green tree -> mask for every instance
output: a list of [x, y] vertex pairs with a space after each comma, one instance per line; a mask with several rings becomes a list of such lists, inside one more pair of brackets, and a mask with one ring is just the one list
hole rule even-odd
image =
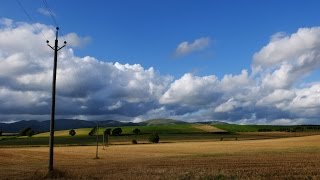
[[27, 127], [23, 129], [19, 132], [20, 137], [21, 136], [26, 136], [26, 133], [30, 130], [32, 129], [29, 127]]
[[141, 132], [140, 129], [136, 128], [135, 129], [134, 128], [132, 132], [137, 135]]
[[30, 128], [26, 133], [26, 136], [31, 137], [35, 134], [34, 130]]
[[104, 133], [104, 138], [105, 142], [104, 140], [104, 146], [108, 145], [107, 146], [109, 145], [109, 136], [111, 135], [112, 129], [110, 128], [106, 128], [108, 129], [105, 129], [103, 133]]
[[95, 136], [96, 134], [97, 127], [93, 127], [95, 128], [92, 128], [90, 132], [87, 134], [90, 136]]
[[69, 135], [72, 136], [76, 135], [76, 131], [74, 129], [70, 129], [72, 130], [69, 130]]
[[106, 130], [105, 128], [104, 134], [107, 135], [111, 135], [111, 133], [112, 129], [108, 128]]
[[112, 130], [112, 135], [121, 135], [122, 131], [122, 129], [120, 128], [116, 128]]
[[160, 139], [159, 135], [156, 133], [154, 133], [150, 135], [148, 139], [150, 141], [148, 142], [154, 143], [158, 143]]
[[136, 139], [133, 139], [132, 142], [132, 144], [137, 144], [138, 143]]

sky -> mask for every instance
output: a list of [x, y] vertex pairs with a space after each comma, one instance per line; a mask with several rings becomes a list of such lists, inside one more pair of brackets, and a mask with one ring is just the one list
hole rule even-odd
[[111, 119], [137, 122], [153, 118], [172, 118], [191, 122], [215, 120], [243, 124], [320, 124], [320, 84], [319, 80], [320, 74], [320, 22], [318, 9], [320, 2], [315, 0], [294, 0], [288, 1], [268, 0], [255, 0], [168, 1], [127, 0], [111, 1], [14, 0], [3, 0], [0, 9], [0, 122], [10, 122], [23, 119], [32, 119], [47, 120], [50, 116], [53, 51], [46, 45], [45, 41], [54, 42], [56, 25], [60, 27], [59, 42], [68, 41], [67, 47], [59, 51], [57, 86], [57, 118], [75, 118], [89, 120], [102, 120]]

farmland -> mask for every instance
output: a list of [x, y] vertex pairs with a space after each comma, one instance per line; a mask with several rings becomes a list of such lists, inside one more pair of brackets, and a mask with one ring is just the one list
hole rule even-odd
[[[95, 146], [77, 146], [55, 147], [55, 165], [57, 172], [57, 177], [69, 179], [220, 179], [320, 179], [320, 173], [318, 167], [320, 163], [320, 135], [310, 136], [262, 140], [240, 141], [191, 142], [164, 143], [156, 144], [120, 145], [110, 146], [105, 150], [99, 149], [99, 155], [100, 159], [94, 159], [95, 155]], [[47, 167], [48, 147], [22, 147], [20, 148], [0, 148], [0, 177], [7, 179], [43, 179], [46, 175]]]
[[[99, 127], [99, 159], [94, 159], [96, 151], [96, 136], [88, 136], [92, 128], [85, 128], [75, 129], [76, 135], [71, 137], [68, 130], [55, 131], [55, 174], [58, 178], [67, 179], [148, 179], [152, 178], [159, 179], [268, 179], [272, 178], [283, 179], [320, 179], [320, 174], [317, 168], [320, 161], [320, 131], [316, 128], [311, 129], [306, 127], [301, 131], [279, 131], [279, 128], [285, 128], [298, 129], [294, 126], [269, 126], [249, 125], [245, 126], [224, 124], [214, 126], [206, 124], [164, 124], [149, 126], [121, 126], [122, 134], [117, 136], [110, 136], [110, 145], [102, 148], [102, 133], [107, 127]], [[0, 142], [0, 177], [7, 179], [42, 179], [47, 177], [48, 143], [49, 132], [44, 132], [31, 137], [21, 136], [2, 136]], [[158, 133], [160, 137], [160, 144], [152, 144], [147, 140], [151, 133]], [[138, 134], [132, 133], [134, 128], [138, 128], [142, 131]], [[258, 129], [272, 129], [271, 132], [262, 132]], [[132, 139], [136, 139], [139, 144], [131, 144]]]
[[[304, 136], [320, 134], [319, 129], [308, 130], [301, 132], [284, 132], [280, 131], [264, 132], [258, 132], [258, 129], [264, 129], [272, 127], [274, 131], [284, 126], [272, 126], [250, 125], [217, 125], [213, 126], [204, 124], [163, 124], [165, 125], [145, 126], [121, 126], [122, 132], [121, 136], [110, 136], [109, 140], [110, 144], [131, 144], [132, 139], [136, 139], [140, 143], [148, 143], [148, 136], [152, 133], [158, 133], [160, 136], [160, 142], [164, 143], [181, 142], [218, 141], [235, 141], [265, 139], [270, 139], [288, 137]], [[76, 133], [73, 137], [69, 135], [69, 130], [55, 131], [55, 142], [56, 146], [96, 145], [96, 137], [88, 135], [92, 128], [81, 128], [79, 129], [75, 129]], [[32, 137], [20, 136], [4, 136], [0, 137], [0, 147], [23, 146], [47, 146], [48, 142], [49, 132], [37, 134]], [[99, 141], [102, 142], [102, 134], [106, 127], [99, 127]], [[142, 131], [136, 135], [131, 131], [136, 128]], [[114, 126], [109, 128], [115, 128]], [[289, 128], [294, 128], [290, 126]]]

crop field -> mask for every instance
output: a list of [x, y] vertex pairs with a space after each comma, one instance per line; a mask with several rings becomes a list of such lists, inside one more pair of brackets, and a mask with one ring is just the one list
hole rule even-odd
[[[166, 143], [177, 142], [189, 142], [210, 141], [208, 142], [217, 141], [240, 141], [245, 140], [268, 139], [280, 138], [287, 137], [304, 136], [320, 134], [319, 129], [312, 132], [308, 131], [302, 132], [232, 132], [228, 132], [213, 126], [201, 124], [181, 124], [177, 125], [169, 125], [147, 126], [122, 126], [123, 133], [119, 136], [109, 136], [109, 144], [131, 144], [132, 140], [136, 139], [139, 144], [144, 143], [149, 143], [148, 138], [151, 133], [159, 133], [160, 138], [160, 142]], [[88, 134], [92, 128], [82, 128], [80, 129], [75, 129], [76, 133], [73, 137], [69, 135], [69, 130], [55, 131], [55, 144], [58, 146], [73, 146], [96, 145], [96, 136], [89, 136]], [[0, 147], [33, 146], [47, 146], [49, 142], [49, 132], [34, 135], [33, 137], [19, 136], [0, 136]], [[99, 141], [101, 144], [103, 138], [102, 133], [106, 127], [99, 127]], [[131, 131], [136, 128], [139, 128], [142, 132], [137, 135]]]
[[[96, 146], [77, 146], [55, 147], [55, 176], [61, 179], [320, 179], [320, 173], [319, 169], [320, 159], [320, 135], [310, 136], [261, 140], [238, 141], [194, 142], [165, 143], [155, 144], [121, 145], [114, 145], [107, 147], [104, 151], [101, 146], [99, 149], [99, 159], [95, 159]], [[1, 179], [42, 179], [46, 177], [47, 171], [48, 147], [23, 147], [19, 148], [0, 148], [0, 175]]]
[[230, 132], [257, 132], [262, 131], [260, 132], [276, 131], [280, 131], [284, 132], [288, 131], [295, 132], [316, 131], [320, 131], [320, 126], [318, 125], [303, 125], [289, 126], [269, 125], [247, 125], [227, 124], [216, 124], [218, 125], [213, 125], [217, 128]]

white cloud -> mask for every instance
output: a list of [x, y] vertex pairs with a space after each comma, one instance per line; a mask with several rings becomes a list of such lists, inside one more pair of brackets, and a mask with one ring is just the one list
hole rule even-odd
[[187, 42], [188, 41], [181, 42], [178, 46], [175, 51], [175, 55], [178, 56], [182, 56], [198, 51], [200, 51], [208, 47], [211, 41], [209, 37], [203, 37], [195, 40], [191, 43]]
[[[69, 115], [76, 114], [87, 115], [116, 114], [114, 115], [134, 116], [142, 114], [156, 106], [158, 99], [169, 85], [172, 80], [171, 76], [162, 76], [153, 70], [153, 68], [145, 69], [139, 64], [132, 65], [100, 61], [92, 57], [78, 57], [74, 55], [68, 43], [66, 50], [59, 51], [59, 58], [57, 76], [57, 113], [61, 115]], [[14, 113], [18, 115], [27, 113], [36, 115], [39, 114], [50, 114], [49, 110], [52, 75], [52, 53], [45, 43], [45, 39], [54, 39], [54, 32], [52, 27], [39, 24], [13, 23], [10, 27], [0, 28], [0, 95], [1, 99], [0, 114]], [[76, 39], [75, 45], [82, 44], [77, 42], [81, 37], [73, 33], [65, 35], [66, 38]], [[26, 45], [26, 39], [31, 41]]]
[[214, 97], [214, 93], [218, 91], [217, 86], [218, 81], [216, 77], [214, 76], [209, 76], [199, 77], [188, 73], [179, 79], [174, 81], [170, 86], [170, 87], [163, 95], [160, 99], [160, 103], [163, 104], [171, 104], [190, 105], [188, 106], [197, 105], [201, 105], [210, 103]]
[[253, 67], [256, 68], [260, 67], [264, 68], [269, 67], [278, 66], [285, 62], [291, 64], [304, 65], [299, 63], [299, 59], [300, 57], [313, 52], [319, 52], [320, 40], [320, 27], [314, 27], [312, 28], [300, 28], [297, 32], [287, 36], [282, 32], [280, 36], [278, 32], [272, 36], [271, 41], [258, 52], [254, 54], [253, 60]]
[[[73, 54], [70, 44], [77, 47], [86, 43], [86, 38], [70, 33], [63, 37], [69, 42], [66, 48], [59, 52], [59, 57], [57, 83], [57, 117], [66, 118], [75, 117], [89, 119], [116, 119], [128, 121], [139, 121], [151, 118], [165, 117], [189, 121], [221, 120], [227, 122], [273, 124], [286, 124], [319, 123], [320, 111], [320, 82], [304, 83], [302, 79], [320, 68], [320, 28], [303, 28], [290, 35], [279, 33], [273, 36], [268, 44], [255, 54], [252, 67], [252, 72], [243, 69], [239, 74], [227, 74], [220, 79], [214, 75], [198, 76], [188, 73], [179, 78], [161, 75], [152, 67], [146, 68], [139, 64], [123, 64], [116, 62], [105, 62], [90, 56], [80, 57]], [[17, 23], [9, 19], [0, 19], [0, 120], [5, 118], [9, 121], [24, 119], [38, 119], [49, 118], [50, 112], [52, 69], [52, 51], [45, 44], [46, 39], [54, 39], [55, 34], [54, 27], [39, 24]], [[180, 46], [180, 55], [184, 55], [201, 49], [208, 45], [210, 39], [205, 39], [191, 43], [187, 42]]]
[[217, 112], [228, 112], [232, 111], [237, 107], [239, 103], [233, 100], [235, 99], [232, 98], [228, 100], [228, 101], [221, 104], [217, 107], [216, 107], [214, 111]]
[[80, 37], [76, 34], [74, 33], [70, 33], [60, 38], [64, 39], [63, 40], [67, 41], [68, 45], [68, 46], [77, 47], [82, 47], [86, 45], [91, 42], [91, 38], [89, 37]]
[[50, 15], [56, 16], [56, 14], [55, 13], [51, 11], [51, 12], [44, 8], [39, 8], [37, 9], [38, 13], [39, 13], [45, 16], [52, 16]]
[[114, 110], [119, 108], [124, 104], [120, 101], [117, 101], [117, 102], [107, 107], [109, 111], [110, 110]]

